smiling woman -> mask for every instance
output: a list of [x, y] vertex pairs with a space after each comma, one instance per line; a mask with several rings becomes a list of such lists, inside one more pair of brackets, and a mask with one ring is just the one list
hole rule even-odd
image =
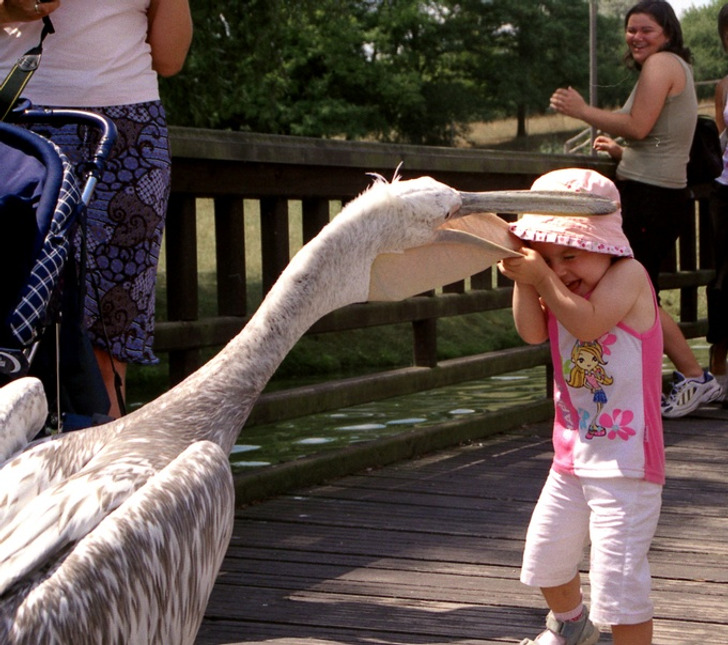
[[669, 42], [669, 38], [665, 31], [650, 15], [641, 13], [633, 13], [628, 20], [625, 37], [632, 59], [637, 67], [641, 67], [646, 61], [648, 57], [665, 49]]

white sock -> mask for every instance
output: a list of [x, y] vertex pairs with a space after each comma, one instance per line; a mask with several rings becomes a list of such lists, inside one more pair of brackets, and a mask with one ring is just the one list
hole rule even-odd
[[554, 617], [561, 622], [565, 622], [576, 621], [581, 618], [582, 615], [585, 610], [585, 605], [582, 603], [569, 612], [559, 613], [554, 612]]

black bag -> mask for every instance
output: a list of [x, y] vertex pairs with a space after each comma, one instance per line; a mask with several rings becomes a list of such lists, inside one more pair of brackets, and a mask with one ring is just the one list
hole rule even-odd
[[688, 186], [710, 183], [716, 178], [720, 176], [723, 170], [723, 163], [719, 132], [715, 121], [707, 116], [699, 114], [687, 166], [687, 178]]

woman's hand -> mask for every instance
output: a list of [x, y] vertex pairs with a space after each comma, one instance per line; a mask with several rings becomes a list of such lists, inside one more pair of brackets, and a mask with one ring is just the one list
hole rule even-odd
[[28, 22], [40, 19], [56, 10], [60, 5], [60, 0], [53, 0], [46, 2], [39, 2], [36, 0], [0, 0], [0, 24], [15, 22]]
[[612, 158], [618, 161], [622, 159], [623, 148], [612, 138], [604, 135], [600, 135], [595, 138], [593, 146], [595, 150], [608, 153]]
[[576, 118], [584, 120], [584, 111], [587, 105], [583, 97], [572, 87], [566, 88], [558, 88], [552, 95], [550, 101], [550, 107], [560, 113]]

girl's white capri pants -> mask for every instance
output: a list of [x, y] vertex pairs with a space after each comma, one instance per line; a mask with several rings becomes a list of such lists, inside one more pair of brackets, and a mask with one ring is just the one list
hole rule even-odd
[[650, 599], [651, 579], [647, 556], [660, 514], [662, 486], [639, 479], [627, 478], [586, 478], [562, 474], [551, 470], [533, 513], [527, 535], [520, 581], [528, 585], [539, 587], [556, 587], [571, 581], [578, 572], [586, 543], [591, 539], [590, 573], [591, 599], [590, 617], [594, 622], [607, 625], [636, 624], [651, 620], [654, 608]]

